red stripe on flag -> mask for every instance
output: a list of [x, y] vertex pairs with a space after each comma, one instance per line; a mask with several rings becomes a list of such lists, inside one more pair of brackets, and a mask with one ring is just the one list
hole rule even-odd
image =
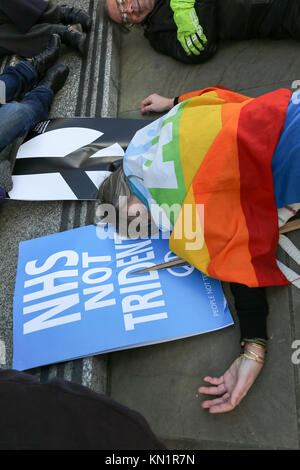
[[284, 125], [287, 108], [291, 94], [290, 90], [279, 90], [267, 94], [250, 102], [241, 110], [237, 135], [241, 189], [241, 202], [249, 232], [249, 248], [252, 258], [252, 262], [260, 285], [285, 285], [289, 283], [277, 266], [275, 255], [277, 248], [279, 235], [278, 226], [278, 217], [273, 188], [273, 178], [271, 165], [272, 157]]

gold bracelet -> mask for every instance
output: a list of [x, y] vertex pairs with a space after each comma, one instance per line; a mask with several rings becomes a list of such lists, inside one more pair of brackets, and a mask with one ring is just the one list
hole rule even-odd
[[254, 338], [253, 340], [249, 339], [245, 339], [241, 341], [241, 347], [244, 347], [249, 344], [264, 348], [265, 352], [267, 352], [267, 342], [266, 340], [262, 340], [259, 338]]
[[264, 357], [261, 356], [257, 354], [253, 351], [249, 349], [250, 350], [246, 350], [247, 355], [248, 354], [251, 354], [257, 358], [263, 360], [264, 360]]
[[264, 360], [261, 360], [257, 359], [254, 357], [247, 355], [247, 353], [244, 353], [241, 355], [248, 359], [252, 360], [258, 363], [263, 365], [264, 364]]
[[259, 356], [262, 358], [260, 359], [264, 359], [266, 352], [267, 352], [264, 346], [257, 345], [256, 343], [247, 343], [243, 350], [246, 352], [252, 353], [252, 354], [256, 355], [256, 353], [262, 353], [263, 355], [263, 357]]
[[250, 346], [255, 348], [259, 350], [263, 350], [266, 351], [266, 347], [263, 346], [253, 342], [249, 342], [247, 343], [246, 343], [244, 347]]
[[241, 357], [245, 357], [246, 358], [254, 361], [262, 365], [264, 364], [264, 360], [259, 360], [254, 357], [250, 356], [249, 356], [245, 353], [241, 354]]

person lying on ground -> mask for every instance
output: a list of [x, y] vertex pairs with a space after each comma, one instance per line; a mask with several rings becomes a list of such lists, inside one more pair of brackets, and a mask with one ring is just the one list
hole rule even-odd
[[[8, 66], [0, 76], [1, 91], [5, 90], [5, 103], [1, 105], [0, 110], [0, 194], [3, 199], [8, 191], [12, 190], [12, 178], [11, 176], [17, 151], [30, 129], [40, 121], [47, 119], [52, 101], [54, 96], [63, 86], [67, 78], [69, 71], [68, 67], [63, 64], [54, 65], [59, 56], [61, 41], [59, 35], [52, 35], [48, 47], [40, 54], [30, 59], [21, 61], [15, 66]], [[16, 101], [21, 98], [21, 101]]]
[[262, 0], [258, 2], [254, 0], [106, 0], [108, 14], [112, 20], [130, 30], [130, 25], [139, 24], [143, 27], [145, 36], [156, 51], [170, 56], [177, 60], [187, 63], [194, 64], [203, 62], [213, 57], [224, 40], [242, 40], [256, 38], [284, 39], [289, 38], [300, 39], [300, 5], [298, 0]]
[[198, 392], [220, 397], [204, 401], [202, 405], [212, 413], [226, 412], [234, 409], [245, 396], [263, 367], [268, 337], [266, 321], [269, 309], [265, 293], [265, 286], [290, 284], [277, 265], [275, 256], [278, 243], [278, 209], [289, 205], [295, 212], [300, 209], [299, 161], [300, 143], [299, 133], [300, 119], [299, 99], [288, 90], [282, 89], [254, 99], [220, 87], [214, 87], [183, 95], [178, 98], [168, 98], [152, 94], [141, 103], [142, 112], [169, 112], [137, 132], [126, 150], [122, 165], [105, 179], [99, 189], [100, 210], [103, 204], [103, 222], [106, 222], [104, 210], [109, 203], [116, 209], [118, 217], [113, 222], [124, 229], [123, 220], [127, 219], [125, 234], [129, 237], [147, 233], [150, 219], [160, 230], [171, 233], [169, 245], [171, 251], [207, 275], [230, 284], [234, 298], [241, 332], [240, 339], [243, 352], [221, 377], [204, 377], [212, 387], [200, 387]]
[[74, 49], [83, 55], [85, 53], [86, 39], [86, 33], [91, 27], [91, 19], [87, 13], [82, 10], [67, 6], [63, 6], [44, 0], [2, 0], [0, 4], [0, 56], [15, 54], [23, 58], [32, 57], [42, 52], [46, 47], [52, 34], [58, 34], [65, 45]]

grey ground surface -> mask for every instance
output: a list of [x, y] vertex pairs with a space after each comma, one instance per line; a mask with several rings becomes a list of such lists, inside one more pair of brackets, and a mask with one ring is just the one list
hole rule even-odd
[[[171, 449], [300, 449], [300, 366], [291, 362], [293, 340], [300, 340], [300, 291], [293, 287], [275, 288], [267, 288], [270, 310], [268, 325], [270, 341], [267, 363], [258, 379], [240, 406], [230, 413], [221, 415], [211, 415], [200, 407], [202, 398], [196, 394], [204, 375], [221, 375], [239, 353], [239, 329], [237, 324], [226, 329], [200, 336], [167, 343], [87, 358], [30, 371], [42, 380], [55, 376], [82, 383], [113, 398], [143, 414], [159, 438]], [[103, 1], [76, 0], [76, 4], [91, 12], [94, 22], [89, 42], [89, 54], [83, 61], [74, 53], [66, 51], [60, 59], [72, 67], [68, 83], [55, 99], [50, 117], [79, 116], [117, 116], [127, 118], [141, 118], [139, 107], [142, 99], [154, 92], [167, 96], [176, 96], [184, 92], [215, 85], [222, 85], [250, 96], [255, 96], [280, 87], [292, 88], [294, 81], [300, 79], [300, 44], [292, 41], [250, 41], [238, 43], [230, 42], [222, 45], [217, 55], [207, 63], [196, 66], [186, 66], [153, 51], [137, 27], [129, 35], [120, 35], [103, 17]], [[6, 201], [0, 208], [0, 241], [1, 259], [0, 270], [2, 282], [0, 288], [0, 368], [10, 368], [12, 363], [12, 306], [19, 242], [28, 239], [92, 223], [94, 205], [89, 202], [65, 202], [35, 203]], [[233, 317], [235, 313], [228, 287], [224, 285]], [[296, 268], [279, 249], [278, 258]], [[300, 236], [296, 232], [288, 236], [299, 246]], [[75, 4], [75, 0], [67, 0], [68, 5]]]
[[[264, 369], [242, 404], [231, 413], [220, 415], [211, 415], [200, 407], [203, 398], [197, 395], [197, 387], [203, 384], [202, 378], [206, 375], [221, 376], [239, 353], [239, 325], [220, 331], [170, 343], [115, 353], [110, 356], [110, 394], [119, 401], [140, 411], [149, 421], [153, 429], [171, 449], [238, 449], [265, 448], [270, 449], [289, 448], [298, 449], [300, 441], [299, 427], [300, 423], [299, 379], [300, 365], [293, 365], [291, 358], [293, 341], [300, 338], [300, 293], [295, 287], [266, 289], [270, 306], [268, 326], [270, 335], [268, 359]], [[140, 28], [136, 26], [130, 34], [122, 36], [121, 63], [121, 77], [118, 114], [121, 118], [140, 118], [140, 101], [153, 92], [172, 98], [185, 92], [217, 85], [221, 85], [252, 97], [283, 87], [291, 89], [300, 76], [300, 44], [292, 41], [264, 41], [230, 42], [223, 44], [213, 59], [201, 65], [184, 65], [153, 51], [144, 37]], [[224, 285], [233, 315], [235, 314], [228, 286]], [[300, 233], [293, 233], [289, 236], [299, 247]], [[278, 258], [288, 262], [283, 253], [278, 250]]]

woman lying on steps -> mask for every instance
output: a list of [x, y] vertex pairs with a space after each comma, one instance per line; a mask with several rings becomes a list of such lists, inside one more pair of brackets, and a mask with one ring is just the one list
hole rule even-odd
[[142, 101], [141, 112], [169, 112], [136, 133], [126, 151], [122, 166], [108, 177], [101, 185], [99, 191], [99, 202], [113, 205], [119, 216], [119, 224], [125, 217], [128, 221], [127, 230], [128, 235], [149, 226], [149, 219], [161, 230], [171, 232], [169, 247], [176, 254], [207, 275], [230, 283], [240, 324], [242, 353], [221, 377], [204, 377], [212, 387], [200, 387], [199, 392], [219, 397], [203, 402], [202, 406], [212, 413], [226, 412], [235, 408], [245, 396], [263, 367], [268, 337], [266, 323], [269, 308], [263, 287], [274, 285], [288, 285], [289, 281], [278, 267], [275, 256], [278, 244], [278, 209], [289, 205], [291, 216], [300, 209], [300, 158], [300, 111], [299, 102], [289, 90], [281, 89], [254, 99], [217, 87], [186, 94], [174, 99], [154, 94]]

